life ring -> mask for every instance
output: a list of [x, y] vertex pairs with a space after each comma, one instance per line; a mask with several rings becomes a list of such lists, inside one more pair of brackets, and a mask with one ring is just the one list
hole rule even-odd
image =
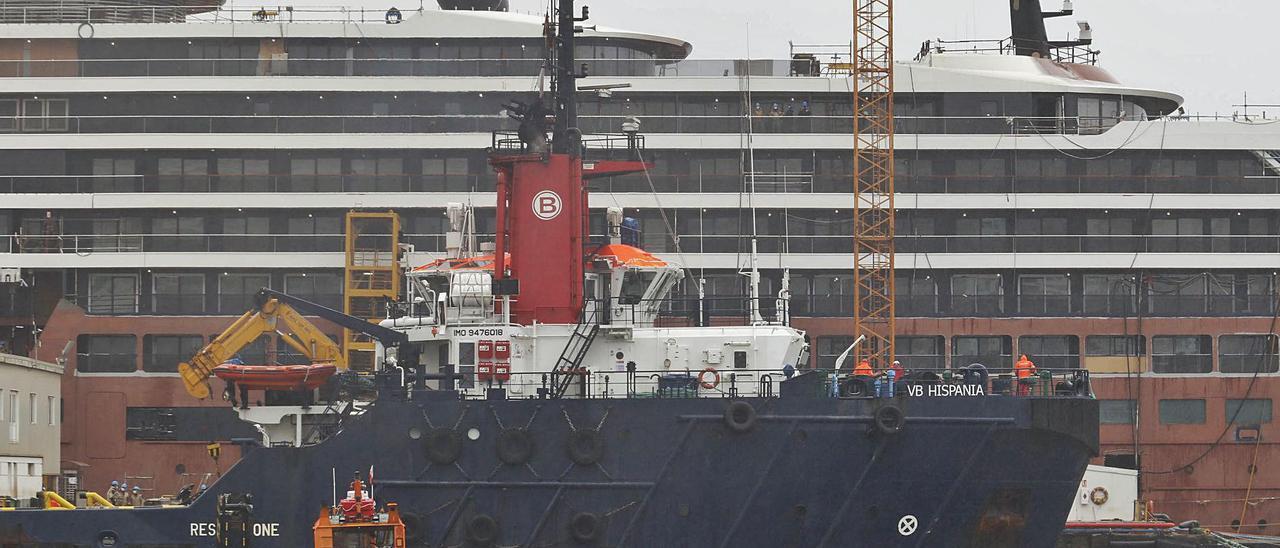
[[465, 536], [467, 540], [476, 545], [485, 546], [491, 545], [497, 541], [498, 533], [498, 523], [494, 518], [486, 514], [477, 514], [468, 520], [465, 529]]
[[602, 458], [604, 447], [602, 437], [597, 429], [579, 429], [570, 433], [567, 446], [570, 459], [576, 464], [584, 466], [594, 464]]
[[750, 431], [754, 426], [757, 420], [757, 413], [753, 406], [749, 403], [744, 401], [734, 401], [727, 406], [724, 413], [724, 420], [729, 429], [735, 432], [742, 433]]
[[874, 411], [872, 425], [875, 431], [881, 434], [891, 435], [896, 434], [902, 430], [905, 420], [905, 416], [901, 408], [894, 405], [885, 405], [878, 408]]
[[454, 430], [446, 428], [434, 428], [427, 433], [425, 441], [427, 458], [432, 462], [441, 465], [453, 464], [460, 456], [462, 445], [462, 435]]
[[[699, 373], [697, 378], [700, 386], [705, 389], [714, 389], [719, 385], [721, 378], [716, 368], [708, 367]], [[711, 374], [711, 380], [707, 380], [707, 375]]]
[[1106, 503], [1109, 498], [1109, 492], [1103, 487], [1099, 486], [1094, 488], [1090, 493], [1090, 501], [1094, 504], [1100, 506]]
[[524, 428], [510, 428], [503, 431], [499, 436], [497, 444], [497, 450], [499, 458], [503, 463], [511, 465], [518, 465], [526, 463], [532, 456], [534, 449], [533, 437]]
[[569, 532], [571, 537], [577, 542], [583, 544], [589, 544], [597, 542], [600, 538], [604, 530], [604, 524], [602, 518], [594, 513], [586, 512], [579, 512], [571, 517], [569, 524]]

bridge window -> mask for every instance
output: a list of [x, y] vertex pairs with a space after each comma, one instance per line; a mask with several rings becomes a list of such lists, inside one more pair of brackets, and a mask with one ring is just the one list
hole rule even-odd
[[144, 351], [143, 370], [149, 372], [176, 372], [179, 363], [189, 360], [204, 346], [203, 337], [199, 335], [145, 335], [144, 340]]
[[1280, 370], [1280, 361], [1277, 354], [1277, 335], [1224, 335], [1219, 337], [1219, 371], [1223, 373], [1253, 373], [1257, 372], [1274, 373]]

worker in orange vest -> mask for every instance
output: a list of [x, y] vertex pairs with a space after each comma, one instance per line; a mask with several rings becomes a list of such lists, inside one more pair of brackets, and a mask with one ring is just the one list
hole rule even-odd
[[1034, 382], [1033, 377], [1036, 372], [1036, 368], [1033, 362], [1028, 359], [1027, 355], [1023, 354], [1015, 365], [1014, 370], [1015, 376], [1017, 380], [1019, 395], [1029, 395], [1032, 383]]
[[858, 363], [853, 373], [856, 376], [874, 376], [874, 372], [868, 360], [864, 359]]

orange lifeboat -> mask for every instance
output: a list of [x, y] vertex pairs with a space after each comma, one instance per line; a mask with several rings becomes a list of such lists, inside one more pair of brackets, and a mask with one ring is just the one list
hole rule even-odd
[[242, 389], [261, 390], [309, 390], [317, 388], [337, 372], [337, 367], [331, 363], [320, 363], [308, 365], [278, 365], [274, 366], [225, 363], [214, 368], [212, 372], [215, 376], [225, 381], [233, 382]]

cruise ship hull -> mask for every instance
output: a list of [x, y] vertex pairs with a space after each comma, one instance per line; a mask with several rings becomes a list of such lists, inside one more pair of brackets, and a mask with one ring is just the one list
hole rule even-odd
[[[255, 448], [187, 507], [51, 511], [21, 510], [0, 514], [0, 544], [24, 546], [56, 542], [89, 547], [112, 535], [117, 545], [216, 546], [218, 494], [244, 493], [253, 495], [251, 547], [293, 547], [309, 544], [312, 525], [354, 473], [373, 473], [373, 495], [381, 505], [395, 502], [409, 527], [409, 546], [1051, 546], [1061, 528], [1085, 467], [1097, 450], [1097, 402], [1091, 398], [965, 397], [832, 398], [794, 380], [783, 385], [782, 397], [598, 400], [458, 399], [449, 392], [419, 392], [415, 398], [383, 398], [324, 442], [310, 447]], [[906, 417], [900, 432], [887, 433], [875, 427], [876, 408], [897, 405]], [[732, 401], [747, 402], [756, 413], [748, 427], [725, 418]], [[497, 525], [491, 536], [485, 534], [482, 515]], [[524, 428], [529, 437], [509, 433]]]

